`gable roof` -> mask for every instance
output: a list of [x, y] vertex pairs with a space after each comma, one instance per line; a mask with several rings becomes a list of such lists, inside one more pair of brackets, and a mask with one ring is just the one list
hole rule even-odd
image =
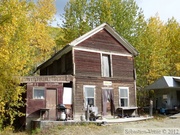
[[174, 88], [180, 88], [180, 77], [168, 76], [164, 76], [160, 78], [153, 83], [146, 87], [144, 88], [147, 90], [163, 89]]
[[46, 61], [39, 66], [38, 65], [37, 70], [46, 65], [50, 65], [53, 61], [58, 59], [64, 54], [71, 50], [72, 48], [73, 47], [84, 41], [93, 35], [99, 32], [104, 29], [110, 33], [117, 41], [123, 45], [123, 47], [125, 47], [133, 56], [137, 56], [138, 55], [138, 51], [125, 39], [118, 34], [109, 24], [105, 23], [104, 23], [90, 31], [76, 39], [71, 42], [62, 49], [56, 53], [56, 54]]
[[85, 34], [71, 42], [72, 43], [68, 43], [70, 44], [68, 45], [75, 46], [87, 39], [93, 35], [97, 33], [103, 29], [107, 30], [113, 37], [127, 49], [133, 56], [137, 56], [138, 54], [137, 50], [125, 39], [118, 34], [111, 26], [106, 23], [104, 23], [94, 29]]

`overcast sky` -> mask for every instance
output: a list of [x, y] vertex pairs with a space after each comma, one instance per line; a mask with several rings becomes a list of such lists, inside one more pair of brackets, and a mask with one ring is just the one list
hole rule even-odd
[[[157, 12], [161, 19], [161, 20], [166, 21], [169, 19], [167, 18], [172, 18], [174, 16], [177, 21], [180, 22], [180, 0], [135, 0], [140, 8], [142, 8], [143, 11], [146, 19], [150, 18], [151, 16], [155, 16], [155, 15]], [[59, 17], [60, 18], [59, 14], [63, 13], [64, 9], [64, 7], [68, 1], [69, 0], [56, 0], [56, 6], [57, 10], [56, 19], [59, 23], [60, 21]], [[55, 27], [57, 22], [54, 22], [53, 25]]]
[[155, 16], [156, 13], [158, 13], [161, 19], [161, 20], [166, 21], [167, 21], [169, 17], [170, 18], [175, 17], [175, 18], [179, 23], [180, 21], [180, 7], [179, 9], [180, 4], [180, 0], [136, 0], [137, 3], [139, 7], [143, 9], [145, 17], [146, 17], [146, 19], [150, 18], [151, 16]]

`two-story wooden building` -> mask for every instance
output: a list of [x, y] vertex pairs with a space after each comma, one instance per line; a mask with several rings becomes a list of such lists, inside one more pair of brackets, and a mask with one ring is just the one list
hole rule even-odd
[[27, 95], [26, 118], [27, 123], [28, 121], [40, 118], [39, 112], [49, 109], [49, 119], [56, 120], [58, 116], [57, 117], [56, 104], [63, 104], [71, 110], [73, 119], [79, 119], [84, 112], [88, 104], [97, 107], [99, 113], [105, 116], [114, 114], [117, 108], [121, 107], [128, 108], [136, 107], [136, 79], [134, 63], [134, 57], [138, 55], [136, 49], [123, 38], [111, 27], [106, 22], [87, 33], [71, 42], [49, 59], [38, 67], [40, 71], [40, 77], [26, 77], [23, 82], [27, 84]]

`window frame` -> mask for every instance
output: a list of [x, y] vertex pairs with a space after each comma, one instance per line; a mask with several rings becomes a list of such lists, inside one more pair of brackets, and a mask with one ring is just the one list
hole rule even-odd
[[[113, 73], [112, 60], [112, 54], [105, 53], [101, 53], [101, 76], [104, 77], [113, 77]], [[109, 65], [108, 63], [109, 67], [109, 76], [105, 76], [104, 73], [103, 60], [103, 56], [108, 56]]]
[[[119, 87], [119, 106], [122, 107], [129, 107], [129, 87]], [[120, 92], [121, 94], [121, 89], [126, 89], [127, 91], [127, 97], [121, 97], [121, 96]], [[127, 99], [127, 106], [122, 106], [121, 103], [121, 99]]]
[[[33, 87], [33, 91], [32, 95], [33, 93], [32, 97], [33, 99], [44, 100], [45, 98], [45, 90], [46, 90], [45, 87]], [[36, 93], [34, 91], [36, 90], [40, 90], [44, 91], [44, 96], [43, 94], [44, 97], [42, 98], [36, 98], [34, 94]]]
[[[94, 85], [83, 85], [83, 89], [84, 103], [84, 107], [87, 108], [87, 103], [88, 105], [87, 100], [87, 98], [94, 98], [94, 106], [96, 106], [96, 97], [95, 99], [96, 95], [95, 94], [96, 94], [95, 90], [96, 92], [96, 86]], [[94, 91], [94, 97], [86, 97], [85, 90], [86, 92], [86, 88], [93, 88]]]

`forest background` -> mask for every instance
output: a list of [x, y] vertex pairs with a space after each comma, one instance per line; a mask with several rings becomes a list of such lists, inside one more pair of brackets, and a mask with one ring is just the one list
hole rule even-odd
[[[138, 50], [139, 54], [135, 59], [135, 63], [137, 75], [137, 85], [138, 97], [146, 97], [147, 93], [143, 88], [162, 76], [168, 75], [173, 76], [180, 76], [180, 26], [178, 21], [174, 18], [169, 18], [167, 22], [163, 22], [158, 15], [156, 15], [146, 20], [142, 11], [134, 0], [70, 0], [64, 8], [64, 13], [58, 18], [62, 20], [62, 25], [57, 28], [53, 28], [50, 24], [53, 20], [56, 12], [54, 0], [28, 0], [0, 0], [0, 79], [0, 130], [8, 126], [11, 126], [16, 116], [20, 116], [24, 115], [17, 109], [23, 105], [21, 94], [26, 91], [20, 86], [18, 76], [23, 76], [32, 75], [37, 66], [49, 58], [55, 53], [71, 41], [87, 32], [105, 22], [106, 22], [111, 26], [123, 37], [129, 42]], [[139, 106], [142, 106], [142, 102], [139, 102]]]

